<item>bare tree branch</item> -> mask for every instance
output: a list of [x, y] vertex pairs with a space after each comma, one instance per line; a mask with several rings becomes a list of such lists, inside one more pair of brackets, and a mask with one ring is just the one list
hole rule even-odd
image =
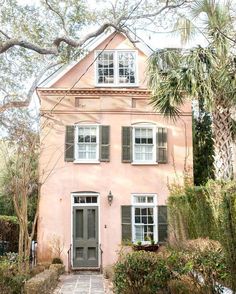
[[11, 39], [10, 38], [5, 32], [0, 29], [0, 33], [6, 37], [7, 39]]
[[49, 9], [50, 10], [56, 14], [59, 18], [61, 22], [65, 33], [69, 33], [68, 32], [66, 28], [66, 25], [65, 20], [62, 15], [61, 15], [59, 11], [58, 11], [54, 8], [52, 6], [49, 2], [48, 0], [45, 0], [45, 2], [47, 6]]
[[[185, 0], [178, 4], [172, 4], [174, 5], [169, 4], [169, 0], [166, 0], [165, 5], [160, 9], [150, 13], [138, 14], [131, 16], [132, 15], [124, 16], [124, 15], [117, 19], [112, 22], [106, 22], [93, 32], [88, 34], [83, 38], [79, 40], [72, 39], [68, 35], [62, 36], [57, 37], [52, 43], [50, 47], [43, 47], [23, 39], [17, 38], [11, 38], [4, 33], [5, 32], [0, 31], [8, 40], [0, 42], [0, 54], [5, 52], [13, 47], [18, 46], [34, 51], [40, 54], [49, 55], [59, 55], [59, 48], [61, 43], [65, 43], [70, 46], [74, 48], [78, 48], [82, 46], [88, 40], [98, 36], [104, 32], [108, 27], [113, 27], [116, 31], [121, 31], [126, 34], [131, 41], [130, 35], [127, 35], [127, 31], [122, 29], [122, 21], [134, 20], [152, 18], [150, 17], [155, 17], [160, 14], [167, 9], [179, 8], [189, 1]], [[65, 32], [66, 28], [63, 16], [51, 6], [48, 0], [44, 0], [49, 9], [59, 16], [62, 22]], [[113, 10], [116, 8], [113, 6]], [[140, 0], [139, 4], [142, 2]]]
[[35, 79], [32, 84], [27, 94], [25, 99], [21, 100], [12, 100], [2, 104], [0, 107], [0, 113], [2, 113], [8, 109], [17, 108], [23, 108], [29, 106], [29, 105], [31, 101], [35, 90], [39, 82], [45, 73], [45, 72], [54, 67], [60, 64], [59, 62], [55, 63], [51, 63], [45, 67], [40, 71]]
[[[166, 0], [166, 2], [164, 6], [160, 9], [151, 13], [142, 14], [138, 15], [131, 16], [129, 19], [132, 20], [136, 20], [146, 18], [154, 17], [162, 13], [164, 10], [178, 8], [182, 6], [188, 2], [187, 0], [183, 0], [180, 4], [171, 5], [169, 4], [169, 0]], [[125, 20], [127, 18], [123, 17], [122, 18], [121, 20]]]
[[32, 50], [40, 54], [47, 54], [58, 55], [59, 51], [59, 47], [61, 43], [65, 43], [75, 48], [80, 47], [87, 41], [92, 38], [96, 37], [103, 33], [108, 27], [112, 27], [119, 31], [120, 29], [119, 27], [111, 23], [104, 23], [102, 26], [93, 32], [86, 35], [85, 37], [78, 41], [71, 38], [67, 36], [63, 36], [56, 38], [53, 42], [51, 47], [45, 48], [27, 41], [28, 40], [23, 40], [15, 38], [11, 39], [8, 40], [2, 43], [0, 43], [0, 54], [5, 52], [11, 48], [15, 46], [19, 46], [28, 49]]

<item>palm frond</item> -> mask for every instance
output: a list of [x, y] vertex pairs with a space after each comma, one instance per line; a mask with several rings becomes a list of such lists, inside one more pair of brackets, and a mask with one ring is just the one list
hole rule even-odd
[[179, 17], [174, 25], [174, 35], [180, 35], [181, 40], [181, 44], [186, 44], [192, 40], [195, 36], [197, 32], [196, 26], [193, 24], [192, 20], [189, 19], [182, 15], [182, 16]]

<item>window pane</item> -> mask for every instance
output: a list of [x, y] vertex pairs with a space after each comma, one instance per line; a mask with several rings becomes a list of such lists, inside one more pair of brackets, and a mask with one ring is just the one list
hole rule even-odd
[[135, 226], [135, 241], [144, 241], [144, 227], [142, 226]]
[[135, 215], [140, 215], [140, 213], [141, 209], [139, 208], [135, 208]]
[[141, 217], [137, 216], [135, 218], [135, 223], [140, 223], [140, 218]]
[[147, 217], [145, 216], [142, 217], [142, 222], [143, 224], [147, 224]]
[[147, 199], [148, 204], [149, 203], [153, 203], [154, 201], [153, 202], [153, 197], [152, 196], [148, 196]]
[[146, 217], [147, 213], [147, 208], [141, 208], [141, 213], [144, 217], [144, 214]]
[[154, 222], [154, 220], [152, 216], [149, 216], [148, 219], [148, 224], [153, 224]]
[[97, 203], [97, 197], [92, 197], [92, 203]]

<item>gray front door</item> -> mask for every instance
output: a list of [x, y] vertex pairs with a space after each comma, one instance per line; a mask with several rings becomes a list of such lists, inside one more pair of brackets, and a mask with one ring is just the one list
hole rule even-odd
[[98, 206], [79, 206], [77, 207], [73, 207], [73, 267], [98, 267]]

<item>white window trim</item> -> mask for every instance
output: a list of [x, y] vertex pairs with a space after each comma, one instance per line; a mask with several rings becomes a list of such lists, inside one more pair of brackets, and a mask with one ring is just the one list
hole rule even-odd
[[[135, 165], [156, 165], [158, 164], [156, 160], [156, 143], [157, 145], [156, 138], [156, 133], [157, 129], [156, 125], [150, 124], [138, 124], [132, 126], [132, 157], [133, 159], [132, 164]], [[135, 160], [135, 128], [151, 128], [153, 133], [153, 160], [147, 161], [149, 160]]]
[[[95, 66], [95, 86], [98, 87], [138, 87], [138, 51], [136, 50], [130, 50], [126, 49], [122, 50], [123, 49], [120, 49], [116, 50], [99, 50], [95, 51], [95, 55], [94, 59], [96, 59]], [[118, 73], [119, 75], [118, 68], [118, 52], [130, 52], [134, 53], [135, 73], [135, 83], [118, 83]], [[102, 52], [113, 52], [114, 54], [114, 83], [108, 83], [110, 84], [102, 83], [98, 83], [98, 69], [97, 56]]]
[[[75, 126], [74, 149], [74, 163], [100, 163], [99, 158], [99, 149], [100, 143], [99, 128], [99, 124], [76, 124]], [[78, 159], [78, 127], [96, 127], [96, 136], [97, 140], [96, 153], [96, 159], [90, 159], [92, 160], [84, 159]]]
[[[158, 234], [157, 229], [158, 225], [157, 208], [157, 194], [143, 193], [134, 193], [136, 194], [131, 194], [132, 200], [131, 202], [132, 206], [132, 211], [131, 209], [132, 217], [131, 215], [132, 223], [132, 242], [136, 243], [135, 238], [135, 208], [138, 208], [149, 207], [153, 208], [154, 224], [154, 241], [157, 242], [158, 242]], [[154, 201], [152, 202], [154, 203], [135, 203], [134, 199], [135, 197], [136, 196], [152, 196]], [[150, 244], [150, 241], [143, 241], [142, 244]]]

